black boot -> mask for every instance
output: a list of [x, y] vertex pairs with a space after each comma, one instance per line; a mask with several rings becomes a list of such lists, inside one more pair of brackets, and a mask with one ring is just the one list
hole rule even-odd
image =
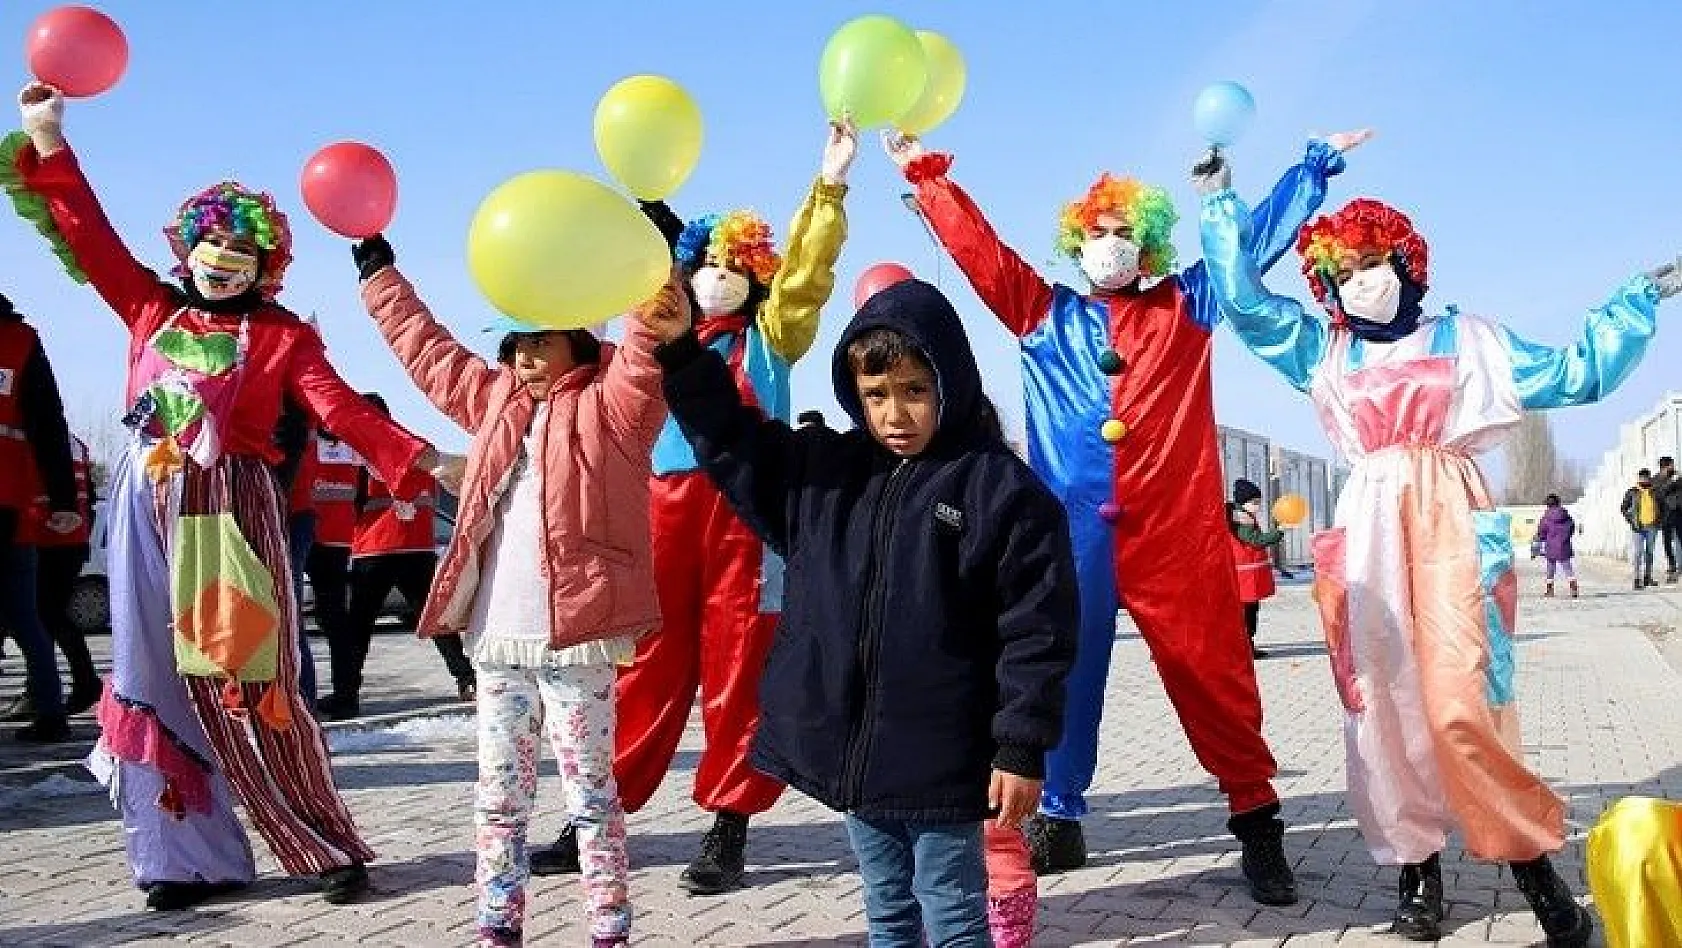
[[1547, 948], [1580, 948], [1588, 944], [1593, 928], [1592, 915], [1577, 903], [1568, 885], [1559, 876], [1545, 855], [1531, 862], [1510, 864], [1515, 883], [1530, 905], [1547, 937]]
[[234, 882], [211, 883], [201, 882], [155, 882], [146, 887], [146, 904], [148, 909], [155, 911], [180, 911], [195, 906], [218, 896], [245, 888], [246, 883]]
[[1278, 802], [1257, 809], [1235, 815], [1228, 820], [1228, 828], [1242, 843], [1241, 867], [1254, 900], [1265, 905], [1281, 906], [1296, 904], [1298, 897], [1294, 876], [1283, 849], [1284, 824], [1277, 816], [1280, 810]]
[[63, 714], [51, 716], [39, 716], [30, 724], [15, 732], [14, 737], [18, 742], [34, 744], [46, 744], [65, 743], [73, 740], [74, 736]]
[[354, 863], [323, 872], [320, 877], [323, 885], [323, 897], [326, 902], [336, 905], [342, 905], [352, 903], [369, 891], [370, 885], [369, 875], [364, 864]]
[[717, 813], [714, 825], [702, 840], [700, 852], [680, 876], [680, 884], [692, 895], [718, 895], [729, 891], [741, 885], [745, 869], [745, 840], [749, 817], [722, 809]]
[[542, 876], [565, 875], [577, 874], [581, 872], [581, 865], [576, 827], [569, 822], [564, 828], [554, 844], [549, 848], [538, 852], [530, 856], [530, 870], [533, 875]]
[[1086, 864], [1088, 856], [1082, 825], [1079, 821], [1040, 815], [1035, 815], [1022, 826], [1029, 846], [1033, 869], [1037, 875], [1052, 875], [1081, 868]]
[[1417, 941], [1435, 941], [1441, 938], [1441, 923], [1445, 916], [1439, 854], [1434, 854], [1423, 863], [1403, 865], [1401, 872], [1398, 903], [1392, 933]]

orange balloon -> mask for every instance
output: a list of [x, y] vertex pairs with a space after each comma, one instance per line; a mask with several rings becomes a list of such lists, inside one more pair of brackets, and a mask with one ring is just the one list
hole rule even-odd
[[1273, 504], [1272, 511], [1274, 521], [1281, 526], [1289, 528], [1301, 525], [1307, 518], [1309, 512], [1307, 500], [1298, 494], [1286, 494], [1279, 497]]

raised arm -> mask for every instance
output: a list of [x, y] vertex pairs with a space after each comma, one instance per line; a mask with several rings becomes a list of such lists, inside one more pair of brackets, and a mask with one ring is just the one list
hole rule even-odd
[[384, 415], [343, 381], [327, 360], [325, 350], [318, 336], [308, 331], [296, 344], [293, 350], [287, 382], [287, 393], [307, 409], [322, 425], [348, 443], [387, 484], [398, 485], [410, 470], [425, 463], [433, 463], [430, 456], [434, 454], [426, 443]]
[[0, 149], [10, 161], [0, 175], [18, 211], [35, 224], [51, 242], [73, 277], [84, 276], [133, 334], [149, 335], [175, 307], [174, 291], [135, 258], [112, 227], [62, 134], [63, 99], [53, 90], [37, 83], [27, 87], [19, 97], [28, 141], [10, 135]]
[[849, 123], [831, 123], [821, 163], [821, 171], [791, 223], [784, 261], [769, 287], [769, 295], [758, 313], [758, 325], [768, 344], [790, 366], [804, 356], [816, 338], [821, 310], [833, 293], [835, 282], [834, 269], [848, 230], [843, 201], [847, 191], [847, 176], [856, 152], [856, 129]]
[[1053, 299], [1051, 285], [1016, 252], [1004, 244], [971, 197], [946, 176], [954, 159], [949, 154], [924, 152], [915, 139], [888, 137], [888, 151], [915, 189], [916, 200], [922, 216], [968, 278], [978, 296], [1012, 333], [1020, 337], [1034, 331], [1047, 316]]
[[1061, 738], [1067, 678], [1075, 657], [1079, 610], [1071, 548], [1065, 514], [1057, 501], [1037, 485], [1017, 490], [1014, 504], [997, 522], [1009, 524], [994, 561], [998, 564], [997, 591], [1000, 607], [997, 631], [1000, 652], [996, 671], [1000, 697], [991, 732], [998, 746], [994, 767], [1030, 780], [1043, 778], [1044, 756]]
[[1647, 349], [1656, 328], [1656, 312], [1659, 301], [1682, 288], [1675, 265], [1633, 278], [1622, 286], [1607, 303], [1589, 312], [1581, 337], [1569, 347], [1555, 348], [1530, 342], [1503, 326], [1500, 331], [1511, 360], [1513, 381], [1524, 409], [1536, 410], [1594, 403], [1612, 392], [1629, 376]]
[[[645, 303], [624, 320], [624, 337], [604, 370], [601, 381], [606, 417], [619, 436], [651, 449], [666, 416], [666, 405], [662, 391], [662, 369], [653, 356], [658, 340], [648, 326], [650, 322], [658, 323], [667, 319], [689, 321], [689, 304], [682, 271], [674, 266], [670, 280], [655, 298]], [[663, 311], [659, 315], [646, 312], [654, 307]]]
[[445, 415], [468, 432], [476, 432], [486, 415], [497, 373], [486, 361], [461, 343], [435, 319], [409, 282], [394, 266], [394, 256], [385, 238], [376, 236], [352, 248], [363, 280], [360, 296], [389, 347], [422, 393]]
[[1329, 330], [1325, 321], [1310, 313], [1296, 300], [1272, 293], [1263, 285], [1254, 252], [1245, 250], [1251, 218], [1242, 201], [1229, 187], [1207, 195], [1201, 204], [1200, 227], [1209, 291], [1243, 343], [1300, 390], [1306, 391], [1327, 350]]

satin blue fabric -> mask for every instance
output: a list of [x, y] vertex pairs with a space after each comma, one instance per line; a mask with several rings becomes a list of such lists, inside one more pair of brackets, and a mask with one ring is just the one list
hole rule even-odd
[[1489, 653], [1489, 663], [1486, 669], [1486, 694], [1490, 704], [1497, 707], [1509, 704], [1514, 700], [1513, 680], [1515, 668], [1513, 630], [1507, 627], [1494, 596], [1494, 590], [1505, 575], [1511, 573], [1514, 567], [1514, 552], [1511, 537], [1511, 515], [1498, 511], [1473, 511], [1474, 529], [1478, 546], [1480, 569]]
[[[1076, 661], [1068, 681], [1064, 731], [1061, 743], [1049, 753], [1040, 812], [1058, 819], [1078, 819], [1088, 811], [1084, 795], [1095, 773], [1099, 727], [1119, 605], [1110, 528], [1098, 515], [1099, 506], [1111, 498], [1113, 449], [1098, 433], [1111, 408], [1111, 383], [1098, 367], [1098, 357], [1110, 345], [1108, 304], [1057, 284], [1047, 319], [1021, 339], [1023, 379], [1029, 463], [1066, 506], [1081, 597], [1081, 627]], [[1254, 252], [1269, 266], [1294, 246], [1297, 233], [1324, 201], [1327, 177], [1344, 170], [1344, 157], [1322, 141], [1308, 144], [1303, 161], [1288, 170], [1253, 214]], [[1221, 311], [1201, 261], [1174, 278], [1189, 300], [1189, 316], [1204, 329], [1216, 324]]]
[[1223, 313], [1241, 342], [1300, 391], [1307, 391], [1314, 374], [1326, 356], [1331, 331], [1325, 318], [1309, 312], [1297, 300], [1270, 292], [1261, 280], [1262, 273], [1253, 254], [1246, 249], [1250, 243], [1250, 217], [1242, 200], [1230, 189], [1207, 195], [1201, 204], [1200, 233], [1209, 280], [1218, 297], [1224, 300]]
[[1607, 303], [1589, 312], [1581, 338], [1569, 347], [1555, 348], [1531, 342], [1503, 327], [1506, 344], [1512, 358], [1513, 379], [1524, 408], [1534, 410], [1588, 404], [1605, 397], [1627, 378], [1644, 354], [1654, 334], [1659, 293], [1649, 277], [1639, 275], [1622, 285]]

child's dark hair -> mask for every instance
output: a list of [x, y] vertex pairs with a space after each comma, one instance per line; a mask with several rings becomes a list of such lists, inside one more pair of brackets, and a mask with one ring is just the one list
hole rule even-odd
[[1561, 505], [1561, 499], [1559, 495], [1550, 493], [1545, 499], [1545, 505], [1549, 507], [1556, 507]]
[[497, 362], [506, 365], [512, 365], [518, 338], [523, 335], [545, 335], [556, 332], [568, 340], [573, 363], [577, 365], [594, 364], [600, 361], [602, 344], [589, 330], [579, 329], [551, 330], [528, 333], [507, 333], [498, 345]]
[[888, 328], [876, 328], [864, 332], [847, 345], [848, 364], [855, 375], [881, 375], [890, 371], [905, 358], [911, 358], [924, 369], [933, 372], [933, 367], [926, 355], [902, 333]]

